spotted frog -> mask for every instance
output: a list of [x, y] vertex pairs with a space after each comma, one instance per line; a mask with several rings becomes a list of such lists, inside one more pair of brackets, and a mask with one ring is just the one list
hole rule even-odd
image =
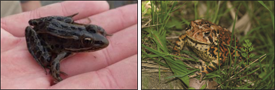
[[47, 73], [46, 69], [47, 69], [51, 70], [49, 71], [52, 77], [57, 81], [54, 82], [58, 82], [62, 80], [62, 79], [59, 74], [67, 74], [61, 71], [60, 70], [60, 62], [65, 58], [77, 52], [94, 51], [96, 51], [104, 48], [108, 46], [109, 44], [108, 39], [105, 37], [109, 35], [107, 34], [104, 29], [99, 26], [90, 24], [80, 24], [75, 22], [72, 18], [73, 17], [78, 14], [72, 14], [74, 15], [66, 16], [52, 16], [44, 17], [36, 19], [32, 19], [28, 22], [30, 26], [27, 26], [25, 30], [25, 34], [27, 45], [28, 50], [34, 58], [44, 69], [47, 75]]
[[[234, 50], [233, 48], [229, 49], [227, 45], [231, 44], [230, 43], [231, 37], [231, 32], [225, 28], [223, 28], [211, 22], [201, 19], [197, 20], [191, 22], [189, 29], [188, 27], [186, 33], [180, 36], [175, 45], [173, 49], [173, 54], [176, 55], [180, 55], [180, 50], [182, 50], [184, 46], [186, 46], [197, 54], [202, 60], [199, 60], [202, 64], [196, 67], [200, 69], [200, 72], [197, 72], [193, 75], [188, 76], [190, 77], [194, 77], [198, 75], [201, 75], [200, 80], [201, 81], [204, 76], [210, 72], [211, 72], [217, 69], [217, 67], [222, 65], [227, 59], [228, 61], [227, 56], [228, 56], [230, 51], [232, 56], [235, 56], [235, 52], [238, 58], [239, 57], [239, 61], [240, 60], [244, 59], [240, 56], [239, 52]], [[238, 45], [234, 48], [240, 49], [242, 47], [239, 47], [238, 40], [235, 41], [233, 37], [232, 42], [233, 43], [229, 46], [234, 46], [234, 42], [238, 43], [236, 44]], [[208, 64], [204, 63], [208, 61]]]

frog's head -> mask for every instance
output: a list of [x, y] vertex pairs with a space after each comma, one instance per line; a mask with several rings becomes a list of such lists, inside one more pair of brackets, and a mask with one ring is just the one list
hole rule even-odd
[[198, 20], [192, 21], [191, 20], [190, 27], [192, 27], [188, 29], [187, 32], [186, 31], [188, 37], [199, 42], [204, 43], [209, 43], [207, 44], [212, 43], [217, 44], [217, 39], [219, 35], [219, 31], [223, 29], [223, 28], [209, 21], [201, 19]]
[[103, 28], [100, 27], [96, 25], [86, 25], [86, 30], [91, 34], [92, 34], [93, 41], [93, 45], [97, 47], [98, 46], [99, 47], [103, 47], [103, 48], [108, 46], [109, 44], [109, 42], [107, 38], [105, 37], [108, 35]]
[[91, 49], [89, 50], [94, 51], [99, 50], [104, 48], [108, 46], [109, 44], [109, 42], [107, 38], [105, 37], [109, 34], [106, 34], [105, 30], [102, 28], [96, 25], [85, 25], [87, 32], [86, 34], [85, 32], [85, 36], [82, 41], [83, 43], [83, 44], [91, 46]]

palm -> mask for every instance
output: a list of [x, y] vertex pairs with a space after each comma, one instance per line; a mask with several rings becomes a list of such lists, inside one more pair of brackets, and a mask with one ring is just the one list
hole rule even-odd
[[[136, 5], [129, 5], [113, 10], [108, 10], [108, 6], [106, 2], [62, 2], [64, 3], [54, 4], [40, 8], [35, 11], [23, 13], [1, 19], [1, 88], [133, 88], [137, 88], [137, 40], [137, 12]], [[108, 37], [110, 44], [108, 47], [102, 50], [94, 52], [79, 53], [64, 60], [61, 64], [61, 71], [65, 72], [69, 75], [64, 77], [64, 80], [55, 85], [51, 85], [53, 80], [50, 74], [46, 75], [43, 69], [33, 58], [27, 50], [26, 42], [24, 36], [25, 27], [28, 25], [27, 21], [31, 18], [35, 18], [53, 15], [58, 15], [67, 16], [76, 12], [79, 12], [75, 19], [83, 22], [88, 18], [92, 19], [92, 23], [103, 27], [107, 33], [114, 35]], [[61, 11], [67, 10], [66, 13]], [[54, 7], [54, 11], [50, 10]]]

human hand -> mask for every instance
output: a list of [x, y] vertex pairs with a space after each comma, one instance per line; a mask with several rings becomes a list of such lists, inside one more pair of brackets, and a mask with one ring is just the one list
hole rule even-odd
[[[86, 88], [118, 88], [137, 89], [137, 4], [124, 6], [110, 11], [107, 2], [83, 1], [73, 2], [66, 2], [58, 3], [42, 7], [33, 11], [21, 13], [16, 15], [9, 16], [1, 19], [1, 89], [8, 88]], [[92, 24], [98, 25], [104, 28], [108, 34], [112, 34], [112, 36], [107, 36], [110, 45], [106, 48], [95, 52], [78, 53], [73, 56], [67, 58], [62, 62], [60, 67], [62, 71], [69, 75], [60, 82], [51, 86], [53, 79], [50, 75], [46, 75], [44, 70], [34, 59], [28, 51], [24, 35], [26, 26], [28, 26], [28, 20], [48, 16], [67, 16], [78, 12], [79, 14], [73, 18], [79, 22], [85, 22], [90, 19]]]

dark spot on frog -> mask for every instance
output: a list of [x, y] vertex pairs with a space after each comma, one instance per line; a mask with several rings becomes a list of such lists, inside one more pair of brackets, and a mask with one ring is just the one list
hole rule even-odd
[[42, 54], [41, 50], [40, 52], [39, 50], [36, 54], [39, 56]]
[[205, 69], [209, 72], [212, 72], [212, 69], [211, 71], [212, 68], [210, 70], [210, 67]]
[[55, 44], [54, 47], [57, 48], [62, 48], [62, 46], [58, 44]]
[[62, 39], [58, 40], [60, 43], [67, 43], [67, 40], [60, 40]]
[[188, 25], [189, 29], [191, 28], [191, 24]]
[[79, 27], [77, 28], [79, 31], [83, 31], [85, 29], [80, 27]]
[[58, 22], [54, 21], [52, 21], [50, 25], [52, 25], [56, 27], [61, 27], [61, 26]]
[[211, 43], [215, 43], [213, 41], [213, 38], [210, 36], [208, 37]]
[[56, 28], [50, 25], [47, 27], [47, 30], [50, 32], [55, 32]]
[[59, 70], [60, 66], [60, 64], [56, 63], [56, 70]]
[[91, 25], [90, 25], [86, 27], [87, 31], [91, 33], [96, 33], [95, 27]]
[[34, 47], [30, 48], [33, 49], [38, 50], [39, 48], [39, 46]]
[[29, 25], [35, 26], [38, 25], [38, 21], [34, 19], [30, 20], [29, 20], [28, 24], [29, 22]]
[[204, 70], [204, 67], [201, 67], [202, 70]]
[[[52, 41], [53, 38], [51, 37], [47, 37], [46, 40], [48, 41]], [[46, 44], [45, 42], [44, 44]]]
[[68, 29], [69, 27], [70, 26], [66, 25], [61, 24], [61, 27], [65, 29]]
[[67, 34], [69, 34], [65, 32], [67, 31], [62, 30], [56, 30], [57, 33], [62, 33], [66, 35]]
[[[41, 45], [46, 45], [46, 43], [45, 42], [41, 42]], [[46, 51], [44, 50], [44, 51]], [[45, 49], [45, 48], [44, 48]]]
[[77, 28], [73, 26], [69, 27], [73, 30]]
[[58, 17], [56, 17], [57, 20], [62, 21], [63, 19], [64, 18]]
[[69, 23], [75, 22], [71, 19], [65, 19], [64, 22]]

